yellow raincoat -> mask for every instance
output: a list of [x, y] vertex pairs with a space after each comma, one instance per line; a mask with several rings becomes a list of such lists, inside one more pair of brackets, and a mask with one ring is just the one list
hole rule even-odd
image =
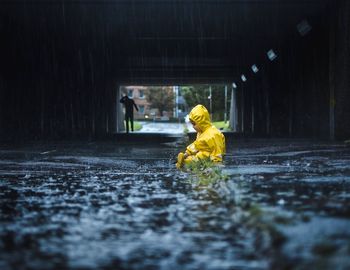
[[177, 168], [181, 168], [184, 164], [188, 164], [193, 161], [197, 161], [201, 159], [206, 159], [208, 158], [214, 162], [222, 162], [224, 153], [226, 152], [225, 142], [225, 138], [223, 134], [210, 122], [210, 117], [208, 112], [206, 108], [202, 105], [196, 105], [191, 111], [189, 115], [190, 121], [195, 123], [197, 129], [198, 127], [196, 140], [186, 148], [185, 154], [179, 153], [178, 157]]

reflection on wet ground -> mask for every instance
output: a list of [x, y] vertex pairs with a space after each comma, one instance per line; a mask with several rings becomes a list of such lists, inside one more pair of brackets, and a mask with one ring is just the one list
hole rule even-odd
[[303, 141], [269, 140], [253, 140], [249, 141], [239, 141], [229, 147], [223, 171], [229, 179], [210, 186], [197, 186], [189, 181], [190, 174], [174, 170], [174, 156], [184, 146], [175, 144], [119, 146], [115, 143], [79, 143], [43, 144], [39, 146], [1, 146], [0, 151], [0, 269], [333, 269], [350, 269], [350, 149], [341, 144]]

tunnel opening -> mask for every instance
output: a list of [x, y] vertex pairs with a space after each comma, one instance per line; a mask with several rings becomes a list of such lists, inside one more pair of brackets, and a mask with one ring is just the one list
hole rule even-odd
[[116, 105], [118, 114], [117, 119], [117, 134], [127, 133], [128, 129], [131, 133], [131, 124], [129, 120], [129, 127], [126, 126], [126, 115], [127, 107], [124, 101], [126, 97], [136, 103], [132, 106], [132, 110], [134, 129], [133, 133], [140, 136], [151, 133], [162, 134], [174, 134], [183, 135], [189, 132], [195, 132], [189, 122], [188, 115], [191, 109], [198, 104], [204, 105], [208, 109], [213, 124], [223, 131], [232, 131], [232, 121], [230, 121], [231, 99], [232, 93], [231, 86], [223, 84], [200, 84], [165, 85], [120, 85], [117, 91], [117, 100]]

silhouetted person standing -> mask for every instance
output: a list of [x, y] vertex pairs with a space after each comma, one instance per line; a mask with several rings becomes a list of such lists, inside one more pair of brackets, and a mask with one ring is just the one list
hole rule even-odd
[[131, 130], [134, 131], [133, 120], [133, 106], [138, 112], [138, 108], [133, 99], [131, 99], [126, 95], [120, 99], [120, 103], [123, 103], [125, 107], [125, 116], [126, 128], [126, 132], [129, 133], [129, 120], [131, 124]]

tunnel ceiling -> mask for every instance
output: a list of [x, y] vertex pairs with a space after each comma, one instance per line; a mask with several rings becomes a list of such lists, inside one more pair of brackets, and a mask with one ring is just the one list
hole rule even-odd
[[121, 83], [181, 83], [186, 82], [229, 81], [253, 64], [264, 60], [268, 49], [282, 50], [285, 42], [296, 42], [299, 36], [296, 25], [306, 19], [312, 27], [317, 27], [318, 23], [324, 19], [328, 1], [324, 0], [235, 0], [134, 0], [38, 1], [13, 1], [1, 2], [0, 17], [0, 28], [2, 35], [1, 51], [3, 60], [2, 70], [3, 76], [18, 72], [43, 73], [48, 75], [63, 70], [80, 73], [87, 69], [91, 69]]

